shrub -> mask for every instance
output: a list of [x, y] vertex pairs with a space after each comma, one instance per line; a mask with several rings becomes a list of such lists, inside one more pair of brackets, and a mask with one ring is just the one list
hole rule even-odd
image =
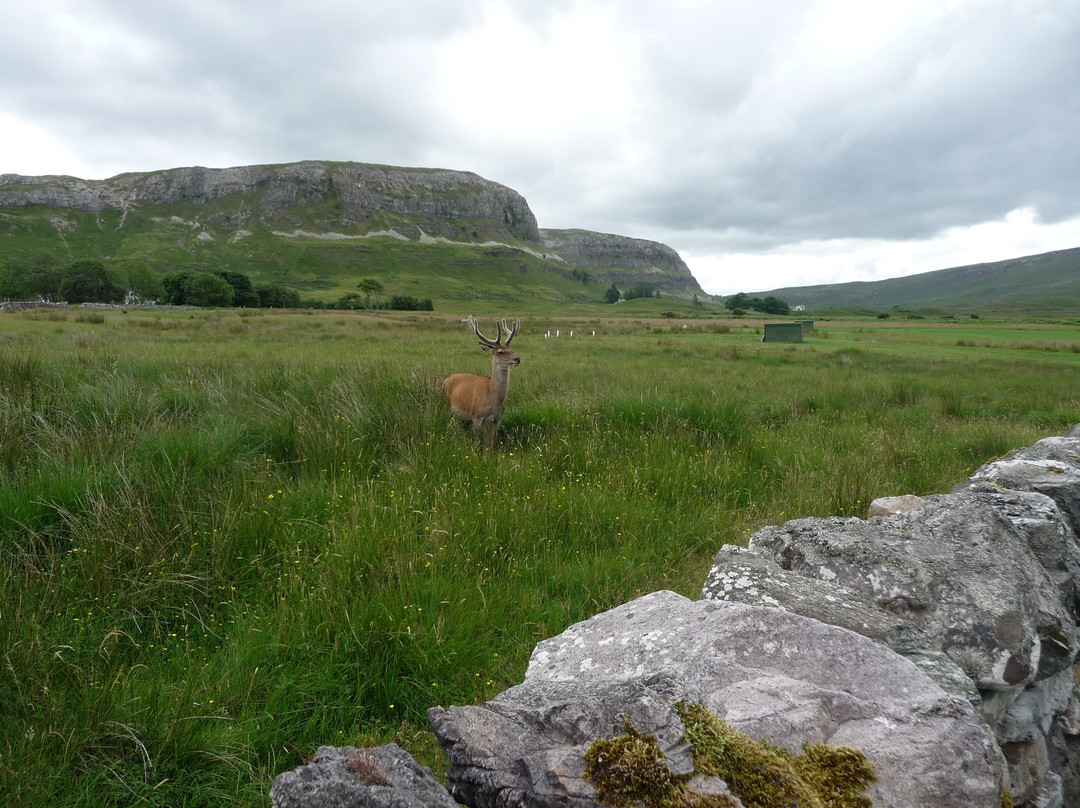
[[389, 304], [389, 309], [403, 311], [433, 311], [433, 304], [431, 299], [427, 299], [421, 300], [411, 296], [405, 295], [395, 295], [391, 297]]

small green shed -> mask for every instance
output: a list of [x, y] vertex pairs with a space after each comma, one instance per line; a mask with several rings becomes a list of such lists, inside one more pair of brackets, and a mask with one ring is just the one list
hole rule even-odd
[[764, 331], [763, 342], [772, 342], [801, 343], [803, 340], [803, 333], [804, 325], [800, 320], [795, 322], [775, 323], [764, 323]]

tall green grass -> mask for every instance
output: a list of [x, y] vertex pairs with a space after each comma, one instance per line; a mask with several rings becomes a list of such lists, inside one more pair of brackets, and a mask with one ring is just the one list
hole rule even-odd
[[399, 741], [426, 764], [440, 765], [424, 714], [429, 705], [480, 702], [520, 680], [534, 643], [605, 608], [663, 587], [695, 598], [719, 545], [742, 542], [759, 526], [807, 515], [863, 515], [874, 496], [944, 492], [988, 459], [1080, 421], [1074, 351], [1009, 349], [1013, 336], [985, 334], [985, 347], [934, 339], [923, 329], [860, 331], [835, 325], [804, 345], [762, 345], [751, 325], [698, 331], [655, 321], [579, 321], [574, 338], [544, 338], [568, 322], [526, 321], [514, 344], [524, 362], [514, 370], [497, 453], [481, 452], [444, 412], [437, 384], [452, 371], [486, 372], [490, 364], [461, 323], [425, 316], [221, 312], [177, 315], [108, 314], [99, 322], [21, 312], [0, 317], [0, 791], [17, 805], [265, 805], [271, 777], [302, 762], [321, 744]]

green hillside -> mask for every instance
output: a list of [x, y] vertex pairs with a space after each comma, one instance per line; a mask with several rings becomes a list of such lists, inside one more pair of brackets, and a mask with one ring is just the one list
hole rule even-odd
[[961, 314], [973, 313], [1021, 316], [1080, 316], [1080, 249], [1069, 249], [989, 263], [965, 266], [880, 281], [783, 288], [755, 294], [760, 296], [773, 295], [812, 311], [831, 309], [865, 309], [888, 312], [931, 312]]
[[[348, 163], [311, 162], [230, 169], [176, 169], [148, 174], [128, 174], [97, 182], [65, 177], [0, 176], [0, 271], [16, 273], [66, 265], [82, 259], [102, 260], [120, 285], [131, 289], [134, 276], [185, 270], [241, 272], [257, 284], [281, 284], [297, 291], [303, 300], [330, 303], [356, 291], [361, 280], [377, 279], [385, 296], [404, 295], [433, 301], [437, 310], [452, 310], [468, 303], [474, 310], [600, 304], [618, 266], [593, 269], [547, 250], [526, 201], [515, 191], [466, 172], [398, 168]], [[683, 264], [674, 270], [649, 268], [666, 298], [688, 306], [694, 295], [705, 295]], [[632, 286], [642, 273], [640, 256], [627, 255], [625, 289]]]
[[[187, 202], [155, 206], [151, 212], [134, 211], [125, 217], [117, 210], [93, 212], [36, 207], [0, 210], [1, 261], [69, 263], [84, 258], [103, 259], [116, 269], [144, 266], [161, 273], [177, 270], [228, 270], [246, 273], [255, 283], [281, 283], [296, 289], [306, 298], [328, 301], [355, 290], [361, 278], [377, 278], [389, 293], [413, 294], [448, 301], [495, 299], [513, 300], [530, 297], [559, 301], [602, 300], [604, 288], [589, 288], [573, 278], [570, 269], [561, 262], [511, 247], [405, 241], [390, 236], [363, 238], [276, 235], [274, 230], [261, 225], [244, 235], [214, 225], [220, 209], [229, 207], [229, 198], [203, 205]], [[320, 232], [317, 207], [280, 224], [294, 231]]]

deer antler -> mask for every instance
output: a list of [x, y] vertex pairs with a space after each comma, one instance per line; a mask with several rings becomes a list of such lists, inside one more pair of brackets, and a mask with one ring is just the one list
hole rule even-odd
[[496, 322], [497, 330], [497, 339], [493, 340], [485, 336], [480, 332], [478, 322], [471, 314], [466, 319], [462, 321], [468, 323], [480, 341], [482, 345], [486, 345], [493, 348], [501, 345], [501, 333], [499, 327], [498, 321]]
[[512, 329], [508, 327], [505, 317], [501, 322], [502, 328], [507, 332], [507, 337], [505, 345], [509, 346], [511, 341], [518, 331], [520, 324], [520, 320], [515, 321]]

